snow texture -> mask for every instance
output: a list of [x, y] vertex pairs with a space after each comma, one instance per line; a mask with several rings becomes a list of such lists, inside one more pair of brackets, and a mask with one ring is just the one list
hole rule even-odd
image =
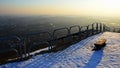
[[[60, 51], [56, 53], [51, 53], [45, 54], [34, 56], [30, 59], [26, 61], [10, 63], [3, 65], [0, 66], [0, 68], [120, 68], [120, 33], [104, 32], [105, 33], [101, 33], [90, 37], [77, 43], [62, 51]], [[103, 38], [107, 39], [106, 45], [107, 44], [104, 48], [98, 51], [92, 51], [93, 46], [94, 48], [94, 43], [100, 39], [101, 39]]]

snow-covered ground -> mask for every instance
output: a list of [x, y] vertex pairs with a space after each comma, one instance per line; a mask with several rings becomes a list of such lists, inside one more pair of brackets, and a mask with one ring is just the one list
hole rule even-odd
[[[52, 53], [46, 54], [41, 55], [33, 56], [33, 58], [26, 61], [20, 62], [10, 63], [3, 65], [0, 66], [0, 68], [120, 68], [120, 33], [104, 32], [106, 33], [103, 33], [96, 35], [90, 37], [75, 44], [71, 46], [63, 51], [60, 51], [56, 53]], [[105, 48], [98, 51], [91, 51], [93, 47], [95, 42], [100, 39], [101, 39], [103, 38], [107, 39], [106, 45], [107, 43], [106, 47], [103, 47]]]

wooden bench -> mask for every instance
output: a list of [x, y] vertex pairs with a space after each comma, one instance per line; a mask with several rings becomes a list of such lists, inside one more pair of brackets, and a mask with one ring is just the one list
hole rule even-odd
[[93, 49], [91, 50], [100, 50], [102, 48], [106, 45], [106, 41], [108, 40], [105, 39], [101, 39], [99, 40], [95, 43], [93, 44], [95, 45]]

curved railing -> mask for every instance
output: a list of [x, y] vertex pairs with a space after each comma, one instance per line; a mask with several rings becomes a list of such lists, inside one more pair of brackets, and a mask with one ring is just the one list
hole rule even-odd
[[[30, 33], [26, 34], [22, 37], [17, 36], [5, 37], [1, 37], [0, 40], [0, 45], [1, 45], [0, 47], [2, 47], [2, 45], [5, 47], [1, 49], [3, 50], [0, 49], [0, 54], [3, 53], [5, 53], [7, 51], [14, 51], [16, 53], [17, 57], [18, 58], [22, 59], [28, 57], [30, 57], [30, 53], [36, 50], [42, 49], [44, 48], [48, 48], [49, 53], [50, 52], [54, 50], [60, 49], [61, 51], [61, 48], [65, 48], [71, 45], [72, 44], [82, 40], [83, 39], [84, 39], [90, 36], [103, 32], [107, 31], [111, 31], [111, 29], [109, 29], [111, 28], [105, 25], [106, 24], [98, 23], [93, 23], [93, 24], [85, 26], [80, 26], [78, 25], [72, 26], [68, 28], [67, 27], [56, 29], [51, 33], [47, 32], [42, 32]], [[114, 30], [112, 30], [114, 32], [120, 32], [120, 28], [114, 28]], [[10, 43], [10, 47], [7, 47], [8, 43], [9, 45]], [[13, 38], [17, 40], [14, 40], [14, 43], [13, 40], [12, 42]], [[3, 40], [5, 43], [3, 45]], [[5, 44], [6, 42], [7, 44]]]
[[[68, 43], [69, 39], [67, 38], [69, 36], [69, 33], [70, 33], [69, 30], [67, 27], [64, 27], [64, 28], [59, 28], [59, 29], [56, 29], [54, 30], [52, 35], [53, 36], [53, 40], [52, 40], [52, 49], [55, 50], [57, 49], [57, 47], [61, 47], [61, 46], [66, 44], [67, 45], [67, 43]], [[59, 40], [61, 40], [61, 42]], [[55, 45], [57, 45], [56, 47]], [[62, 43], [62, 44], [61, 44]], [[63, 43], [64, 43], [64, 44]], [[55, 48], [54, 47], [55, 47]], [[54, 49], [53, 48], [54, 48]]]
[[[48, 32], [38, 32], [34, 33], [30, 33], [26, 34], [27, 35], [23, 38], [25, 38], [24, 41], [25, 45], [23, 46], [25, 47], [24, 50], [25, 51], [27, 51], [23, 53], [25, 53], [25, 58], [27, 55], [26, 54], [27, 52], [29, 57], [30, 56], [30, 52], [34, 51], [36, 49], [48, 47], [48, 51], [49, 50], [51, 49], [51, 45], [52, 35]], [[40, 45], [41, 45], [41, 46], [40, 47]], [[33, 51], [33, 49], [34, 49], [34, 50]]]

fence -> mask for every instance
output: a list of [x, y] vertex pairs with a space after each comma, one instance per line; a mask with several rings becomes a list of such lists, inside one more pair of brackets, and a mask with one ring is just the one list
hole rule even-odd
[[[19, 37], [20, 36], [4, 37], [0, 38], [0, 46], [1, 44], [0, 53], [0, 58], [5, 58], [3, 57], [5, 56], [1, 57], [1, 56], [7, 52], [8, 52], [12, 51], [16, 53], [16, 57], [18, 61], [20, 58], [20, 60], [25, 58], [30, 57], [30, 53], [35, 51], [36, 50], [42, 49], [44, 48], [48, 48], [48, 51], [47, 52], [57, 51], [62, 50], [66, 48], [72, 44], [82, 40], [83, 39], [87, 38], [88, 37], [102, 32], [109, 31], [110, 31], [110, 28], [107, 26], [101, 23], [93, 23], [93, 24], [85, 26], [80, 26], [78, 25], [72, 26], [68, 28], [67, 27], [63, 28], [55, 29], [52, 33], [46, 32], [42, 32], [30, 33], [23, 35], [25, 36]], [[120, 29], [118, 28], [114, 28], [113, 32], [120, 32]], [[5, 46], [4, 47], [4, 48], [1, 47]], [[2, 62], [1, 60], [0, 63]]]

